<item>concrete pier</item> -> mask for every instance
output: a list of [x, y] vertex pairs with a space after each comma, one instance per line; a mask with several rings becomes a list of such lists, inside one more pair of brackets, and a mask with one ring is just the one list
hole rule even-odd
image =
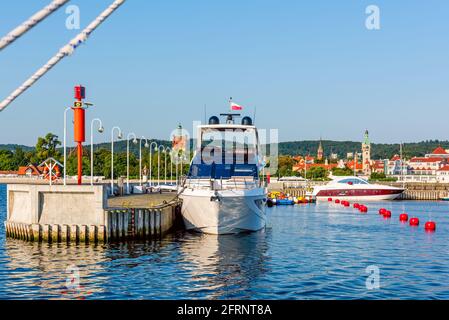
[[115, 241], [140, 240], [162, 237], [180, 224], [180, 200], [173, 194], [153, 197], [145, 195], [115, 198], [110, 201], [114, 206], [108, 205], [106, 187], [102, 185], [91, 185], [74, 186], [17, 184], [19, 185], [8, 185], [7, 194], [7, 218], [5, 225], [7, 237], [31, 241], [58, 243], [70, 242], [85, 243], [101, 243]]

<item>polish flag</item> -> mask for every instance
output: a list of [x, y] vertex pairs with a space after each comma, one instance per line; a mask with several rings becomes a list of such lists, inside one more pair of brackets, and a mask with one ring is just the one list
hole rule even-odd
[[243, 107], [233, 102], [231, 102], [231, 110], [234, 111], [238, 111], [243, 109]]

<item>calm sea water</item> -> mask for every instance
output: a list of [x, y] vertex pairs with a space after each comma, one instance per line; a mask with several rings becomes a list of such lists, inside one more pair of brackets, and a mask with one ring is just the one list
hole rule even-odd
[[[268, 225], [265, 231], [234, 236], [216, 236], [180, 233], [157, 242], [98, 246], [88, 245], [62, 245], [32, 244], [20, 241], [5, 239], [4, 224], [0, 226], [0, 299], [34, 298], [49, 299], [198, 299], [376, 299], [383, 298], [406, 299], [449, 299], [449, 202], [398, 202], [368, 204], [370, 211], [366, 216], [354, 210], [328, 203], [267, 209]], [[429, 234], [423, 230], [423, 224], [417, 229], [398, 223], [398, 215], [403, 210], [424, 220], [431, 218], [437, 222], [437, 232]], [[379, 288], [370, 290], [366, 286], [369, 265], [379, 268]], [[0, 185], [0, 220], [4, 222], [6, 213], [5, 186]], [[388, 207], [393, 213], [392, 220], [385, 220], [376, 213], [380, 207]], [[66, 283], [79, 270], [80, 286], [67, 290]]]

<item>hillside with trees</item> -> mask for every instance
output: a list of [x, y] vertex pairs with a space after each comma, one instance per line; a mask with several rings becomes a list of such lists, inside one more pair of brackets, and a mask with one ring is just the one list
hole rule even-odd
[[[55, 135], [50, 133], [43, 137], [39, 137], [35, 147], [22, 146], [12, 144], [0, 145], [0, 171], [17, 171], [19, 166], [25, 166], [31, 163], [38, 164], [50, 157], [54, 157], [61, 162], [63, 161], [63, 151], [60, 139]], [[309, 154], [315, 156], [320, 141], [297, 141], [293, 142], [281, 142], [278, 147], [279, 153], [279, 176], [296, 175], [292, 171], [293, 160], [291, 156]], [[109, 177], [110, 173], [111, 143], [102, 143], [94, 145], [94, 174]], [[421, 142], [404, 144], [403, 152], [405, 159], [414, 156], [423, 156], [438, 147], [449, 148], [449, 141], [428, 140]], [[331, 153], [335, 153], [341, 158], [345, 158], [347, 153], [356, 151], [360, 152], [361, 142], [322, 140], [325, 157], [329, 157]], [[115, 169], [118, 175], [126, 175], [126, 156], [127, 140], [119, 140], [114, 143], [115, 159]], [[396, 144], [372, 144], [372, 159], [382, 159], [389, 158], [400, 152], [400, 146]], [[135, 144], [130, 141], [130, 170], [131, 176], [138, 176], [138, 169], [139, 143]], [[76, 175], [77, 162], [75, 148], [68, 148], [67, 171], [69, 175]], [[90, 146], [85, 144], [84, 155], [84, 174], [90, 174]], [[152, 168], [153, 176], [157, 171], [157, 152], [152, 151]], [[149, 166], [149, 149], [142, 147], [144, 165]], [[163, 140], [148, 140], [149, 144], [154, 141], [159, 145], [171, 146], [171, 142]], [[315, 178], [323, 177], [323, 172], [316, 172], [312, 171], [307, 174]], [[344, 175], [349, 173], [336, 171], [335, 175]], [[170, 162], [168, 158], [168, 167]]]
[[[280, 155], [305, 155], [309, 154], [315, 157], [319, 145], [319, 141], [296, 141], [292, 142], [285, 142], [279, 143], [278, 149]], [[449, 150], [449, 141], [428, 140], [423, 142], [407, 143], [403, 143], [403, 152], [404, 158], [410, 158], [414, 156], [424, 156], [439, 146]], [[346, 158], [347, 153], [354, 152], [361, 152], [361, 142], [345, 141], [339, 141], [323, 140], [322, 143], [325, 157], [329, 157], [331, 153], [336, 153], [339, 158]], [[381, 144], [371, 143], [371, 159], [390, 159], [393, 155], [401, 153], [399, 144]]]

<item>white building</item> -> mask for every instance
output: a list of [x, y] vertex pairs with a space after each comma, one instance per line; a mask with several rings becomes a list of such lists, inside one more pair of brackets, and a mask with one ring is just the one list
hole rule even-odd
[[436, 178], [437, 182], [444, 183], [449, 183], [449, 165], [447, 165], [437, 170], [436, 174]]

